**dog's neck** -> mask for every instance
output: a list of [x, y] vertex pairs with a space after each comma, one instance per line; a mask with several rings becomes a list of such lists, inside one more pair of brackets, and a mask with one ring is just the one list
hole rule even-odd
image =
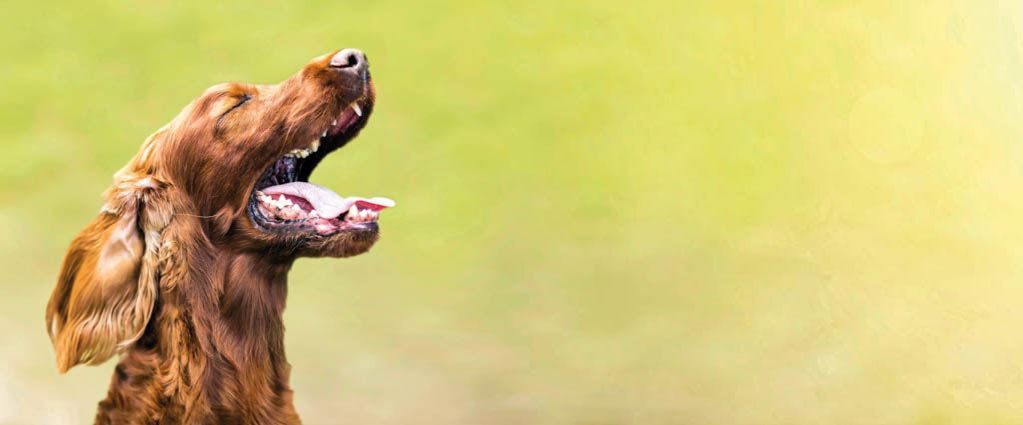
[[[262, 255], [235, 252], [218, 254], [215, 258], [191, 258], [187, 279], [181, 279], [176, 287], [161, 287], [159, 302], [144, 335], [126, 354], [117, 367], [107, 399], [100, 403], [97, 422], [149, 423], [154, 420], [189, 423], [299, 423], [292, 404], [292, 394], [289, 384], [290, 367], [285, 358], [282, 319], [287, 287], [286, 276], [292, 262], [270, 262]], [[190, 275], [202, 270], [204, 275]]]

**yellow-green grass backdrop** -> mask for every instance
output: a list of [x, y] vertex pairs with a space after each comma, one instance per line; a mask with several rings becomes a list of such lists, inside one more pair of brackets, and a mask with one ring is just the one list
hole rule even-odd
[[867, 424], [1023, 423], [1023, 3], [1016, 1], [550, 1], [322, 2], [14, 1], [0, 11], [0, 296], [0, 424], [87, 423], [105, 391], [114, 362], [57, 375], [43, 324], [43, 309], [67, 243], [99, 209], [101, 192], [144, 139], [205, 88], [221, 81], [277, 82], [315, 56], [339, 47], [358, 47], [368, 52], [379, 95], [374, 117], [360, 138], [321, 164], [312, 179], [345, 195], [392, 196], [399, 206], [382, 214], [382, 240], [368, 255], [346, 260], [299, 260], [290, 275], [286, 339], [297, 408], [309, 424]]

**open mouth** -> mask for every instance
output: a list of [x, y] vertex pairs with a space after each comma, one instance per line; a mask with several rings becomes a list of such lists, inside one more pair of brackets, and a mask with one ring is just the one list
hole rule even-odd
[[329, 236], [344, 230], [371, 231], [378, 231], [377, 220], [381, 210], [395, 206], [395, 202], [387, 198], [344, 197], [325, 187], [307, 182], [315, 167], [325, 156], [353, 139], [365, 124], [373, 104], [356, 100], [343, 110], [306, 148], [293, 150], [275, 161], [258, 180], [249, 201], [249, 212], [257, 226], [265, 231], [282, 232], [301, 232], [324, 236]]

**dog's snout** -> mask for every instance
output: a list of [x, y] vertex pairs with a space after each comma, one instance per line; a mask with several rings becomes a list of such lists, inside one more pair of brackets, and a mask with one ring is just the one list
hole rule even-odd
[[351, 72], [357, 74], [364, 73], [368, 67], [368, 62], [364, 53], [357, 49], [347, 48], [340, 51], [333, 56], [330, 61], [330, 66], [345, 72]]

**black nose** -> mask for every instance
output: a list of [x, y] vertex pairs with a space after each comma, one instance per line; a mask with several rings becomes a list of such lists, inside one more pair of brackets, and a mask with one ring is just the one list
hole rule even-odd
[[340, 51], [331, 58], [330, 62], [330, 66], [345, 72], [351, 72], [357, 74], [362, 74], [368, 69], [368, 62], [364, 53], [356, 49], [348, 48]]

